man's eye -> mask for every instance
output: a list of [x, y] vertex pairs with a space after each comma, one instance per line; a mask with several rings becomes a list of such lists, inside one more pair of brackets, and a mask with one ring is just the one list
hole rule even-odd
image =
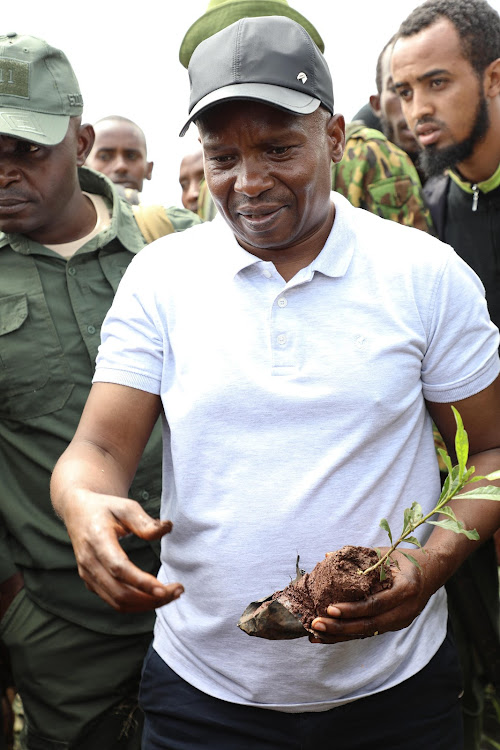
[[431, 87], [434, 88], [439, 88], [444, 85], [445, 81], [445, 79], [432, 79], [431, 83]]
[[36, 144], [25, 141], [18, 141], [18, 150], [24, 153], [35, 153], [40, 150], [40, 146]]
[[128, 152], [127, 155], [127, 159], [131, 161], [134, 161], [138, 159], [140, 155], [135, 152]]
[[271, 153], [277, 155], [282, 155], [288, 152], [290, 148], [291, 147], [285, 146], [282, 146], [278, 147], [274, 147], [270, 149]]
[[209, 159], [211, 162], [215, 162], [217, 164], [225, 164], [230, 162], [232, 158], [230, 155], [224, 155], [222, 156], [216, 156], [212, 157]]
[[111, 157], [107, 152], [97, 152], [96, 157], [98, 159], [104, 162], [109, 161], [110, 161]]
[[408, 88], [400, 88], [396, 90], [397, 95], [402, 99], [405, 100], [411, 99], [412, 90]]

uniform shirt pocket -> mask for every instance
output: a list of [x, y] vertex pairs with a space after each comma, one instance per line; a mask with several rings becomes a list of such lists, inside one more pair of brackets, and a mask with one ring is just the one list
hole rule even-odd
[[50, 316], [41, 296], [39, 301], [35, 295], [33, 299], [24, 293], [0, 297], [0, 417], [17, 420], [41, 416], [55, 411], [64, 405], [73, 387]]

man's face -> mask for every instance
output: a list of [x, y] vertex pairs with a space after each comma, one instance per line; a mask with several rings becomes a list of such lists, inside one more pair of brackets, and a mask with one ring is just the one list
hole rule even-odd
[[153, 163], [147, 161], [146, 145], [141, 132], [130, 123], [111, 120], [106, 120], [96, 124], [95, 129], [96, 136], [94, 146], [87, 160], [86, 165], [106, 175], [112, 182], [141, 192], [144, 179], [151, 179]]
[[408, 123], [424, 150], [421, 156], [422, 166], [428, 175], [439, 174], [446, 168], [459, 164], [471, 156], [478, 142], [483, 138], [489, 127], [488, 107], [481, 82], [468, 60], [463, 56], [460, 38], [453, 24], [447, 19], [443, 18], [415, 35], [397, 40], [392, 57], [392, 71], [395, 88], [401, 99], [403, 111]]
[[180, 167], [179, 180], [182, 191], [182, 202], [184, 207], [196, 213], [198, 208], [198, 201], [200, 189], [200, 183], [204, 177], [203, 154], [201, 150], [197, 152], [186, 156], [182, 159]]
[[22, 233], [34, 239], [56, 229], [64, 219], [67, 202], [78, 187], [77, 165], [83, 164], [91, 144], [87, 141], [87, 151], [79, 135], [79, 120], [70, 120], [68, 131], [62, 142], [54, 146], [43, 146], [0, 134], [0, 230], [9, 233]]
[[[216, 106], [198, 123], [205, 159], [205, 173], [208, 187], [218, 209], [230, 226], [240, 244], [251, 252], [255, 249], [270, 250], [288, 249], [313, 238], [327, 219], [330, 210], [331, 162], [340, 160], [343, 148], [342, 118], [332, 117], [321, 108], [311, 115], [293, 115], [262, 103], [234, 101]], [[333, 137], [328, 129], [336, 131]]]
[[381, 62], [382, 82], [382, 89], [378, 98], [378, 106], [374, 108], [381, 121], [383, 132], [388, 139], [407, 153], [413, 156], [421, 150], [404, 117], [399, 97], [394, 90], [390, 64], [393, 48], [391, 44], [383, 53]]

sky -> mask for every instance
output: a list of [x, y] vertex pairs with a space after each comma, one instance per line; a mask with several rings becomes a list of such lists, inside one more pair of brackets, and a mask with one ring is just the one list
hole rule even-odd
[[[143, 201], [181, 206], [178, 181], [179, 165], [184, 154], [192, 152], [197, 146], [196, 129], [193, 125], [183, 139], [177, 135], [187, 117], [189, 97], [189, 76], [178, 60], [179, 47], [185, 33], [192, 23], [207, 10], [209, 0], [192, 0], [188, 2], [148, 0], [87, 0], [83, 3], [73, 4], [56, 0], [21, 0], [9, 4], [2, 13], [4, 28], [0, 33], [16, 32], [41, 37], [66, 53], [77, 75], [84, 101], [84, 121], [92, 123], [107, 115], [118, 114], [136, 121], [146, 133], [149, 159], [155, 162], [152, 180], [144, 184]], [[325, 43], [325, 56], [332, 72], [336, 111], [342, 113], [348, 122], [375, 90], [375, 67], [379, 52], [404, 19], [420, 2], [412, 0], [354, 0], [341, 2], [334, 0], [290, 0], [289, 5], [301, 13], [317, 28]], [[500, 0], [489, 0], [491, 5], [500, 12]]]

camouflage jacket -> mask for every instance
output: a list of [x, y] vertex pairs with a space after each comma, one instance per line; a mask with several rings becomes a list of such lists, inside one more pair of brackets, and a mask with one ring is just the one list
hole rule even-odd
[[363, 208], [382, 217], [429, 232], [434, 234], [431, 216], [424, 202], [420, 179], [412, 162], [406, 153], [388, 140], [380, 131], [366, 127], [362, 122], [356, 121], [348, 124], [346, 131], [346, 147], [343, 159], [340, 163], [332, 165], [332, 188], [342, 194], [355, 206]]

